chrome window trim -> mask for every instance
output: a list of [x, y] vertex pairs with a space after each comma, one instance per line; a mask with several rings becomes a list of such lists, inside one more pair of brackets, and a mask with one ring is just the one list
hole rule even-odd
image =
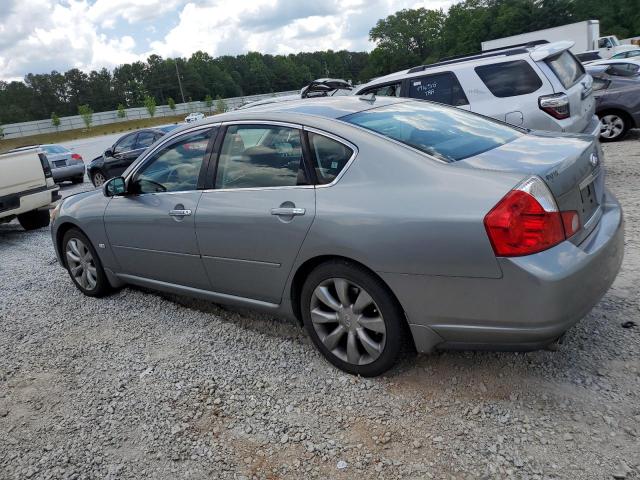
[[[221, 122], [214, 123], [205, 125], [198, 125], [180, 132], [174, 135], [167, 135], [163, 136], [159, 144], [152, 149], [147, 149], [135, 162], [136, 164], [132, 170], [125, 178], [126, 185], [137, 172], [146, 162], [149, 158], [168, 143], [184, 135], [194, 133], [202, 130], [206, 130], [221, 126]], [[164, 194], [168, 192], [160, 192]]]
[[278, 190], [304, 189], [312, 189], [318, 186], [310, 185], [291, 185], [287, 186], [260, 187], [234, 188], [218, 188], [208, 189], [202, 190], [203, 193], [220, 192], [252, 191]]
[[253, 124], [258, 125], [272, 125], [293, 128], [301, 130], [305, 127], [302, 126], [304, 125], [287, 122], [280, 121], [260, 120], [231, 120], [220, 123], [221, 125], [226, 127], [236, 125], [249, 125]]
[[[303, 129], [308, 132], [317, 134], [331, 139], [351, 149], [353, 153], [343, 168], [333, 180], [332, 182], [325, 184], [319, 184], [314, 187], [319, 188], [326, 188], [335, 185], [347, 171], [355, 160], [359, 152], [358, 147], [349, 141], [336, 135], [313, 127], [304, 126]], [[312, 148], [310, 143], [309, 148]]]

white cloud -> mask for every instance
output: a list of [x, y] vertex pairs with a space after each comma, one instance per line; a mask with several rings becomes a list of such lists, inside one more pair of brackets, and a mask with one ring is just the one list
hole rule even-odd
[[325, 0], [321, 2], [304, 2], [300, 0], [95, 0], [0, 0], [3, 4], [0, 10], [0, 79], [20, 78], [28, 72], [39, 73], [76, 67], [86, 71], [145, 59], [153, 53], [163, 56], [189, 56], [199, 49], [214, 56], [255, 51], [278, 54], [331, 49], [370, 50], [373, 46], [368, 39], [368, 32], [377, 20], [403, 8], [422, 6], [429, 8], [445, 8], [455, 0]]

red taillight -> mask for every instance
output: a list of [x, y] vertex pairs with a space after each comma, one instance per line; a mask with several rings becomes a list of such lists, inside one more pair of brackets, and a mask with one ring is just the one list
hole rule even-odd
[[76, 153], [73, 153], [71, 156], [72, 159], [81, 161], [83, 160], [82, 156]]
[[568, 96], [562, 92], [557, 94], [549, 95], [539, 97], [539, 108], [553, 117], [557, 119], [565, 119], [570, 117], [570, 104]]
[[576, 211], [559, 212], [551, 193], [541, 180], [536, 177], [531, 177], [506, 195], [485, 217], [484, 222], [487, 233], [496, 255], [509, 257], [527, 255], [539, 252], [555, 246], [574, 234], [581, 227]]

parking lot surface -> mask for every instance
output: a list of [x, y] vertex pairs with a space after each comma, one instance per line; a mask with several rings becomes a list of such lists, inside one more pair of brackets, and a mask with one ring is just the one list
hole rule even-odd
[[[82, 296], [56, 261], [48, 230], [23, 232], [15, 221], [0, 228], [0, 478], [124, 478], [472, 478], [577, 479], [640, 478], [640, 132], [634, 131], [626, 141], [605, 145], [608, 187], [619, 197], [626, 214], [626, 256], [619, 277], [602, 301], [569, 333], [557, 350], [526, 353], [446, 352], [407, 357], [392, 373], [376, 379], [361, 379], [341, 373], [324, 361], [298, 325], [263, 315], [232, 310], [209, 303], [129, 288], [101, 300]], [[92, 186], [63, 186], [63, 196]]]

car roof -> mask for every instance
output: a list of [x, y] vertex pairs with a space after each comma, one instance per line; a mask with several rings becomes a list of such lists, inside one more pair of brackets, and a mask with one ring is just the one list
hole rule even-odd
[[603, 65], [620, 64], [624, 64], [628, 63], [635, 64], [640, 66], [640, 59], [636, 59], [634, 56], [629, 58], [611, 59], [597, 60], [589, 63], [588, 67]]

